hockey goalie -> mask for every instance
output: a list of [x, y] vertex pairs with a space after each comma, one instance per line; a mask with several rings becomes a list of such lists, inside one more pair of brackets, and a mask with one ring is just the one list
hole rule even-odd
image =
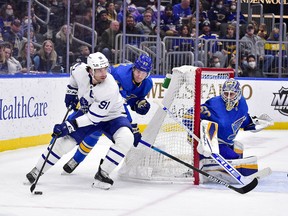
[[[219, 154], [225, 159], [244, 176], [250, 176], [258, 171], [257, 157], [253, 156], [243, 158], [243, 144], [234, 139], [241, 128], [245, 131], [257, 132], [273, 124], [272, 119], [267, 114], [263, 114], [258, 117], [251, 117], [248, 112], [248, 106], [245, 99], [242, 95], [240, 85], [238, 81], [230, 77], [223, 85], [221, 95], [211, 98], [201, 105], [200, 117], [201, 121], [200, 126], [200, 142], [198, 142], [197, 150], [200, 155], [200, 159], [199, 168], [209, 173], [230, 183], [237, 183], [234, 178], [230, 175], [217, 163], [212, 159], [211, 154], [214, 153]], [[193, 107], [184, 115], [183, 121], [184, 125], [188, 127], [192, 125], [191, 121], [193, 121]], [[208, 181], [205, 177], [200, 178], [201, 183]], [[188, 142], [191, 142], [192, 136], [188, 135]]]

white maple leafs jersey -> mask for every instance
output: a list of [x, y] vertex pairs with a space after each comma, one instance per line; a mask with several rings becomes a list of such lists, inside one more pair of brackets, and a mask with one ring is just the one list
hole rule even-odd
[[83, 63], [77, 63], [71, 67], [69, 85], [74, 88], [76, 88], [78, 89], [77, 96], [78, 94], [78, 98], [80, 98], [90, 91], [91, 88], [93, 87], [91, 83], [90, 82], [90, 78], [89, 74], [86, 70], [87, 64]]
[[70, 78], [69, 85], [75, 88], [78, 88], [78, 98], [84, 97], [88, 102], [90, 106], [88, 112], [82, 116], [81, 116], [76, 119], [78, 127], [82, 127], [93, 124], [97, 124], [102, 121], [108, 121], [117, 118], [121, 116], [126, 116], [124, 108], [124, 100], [119, 92], [119, 88], [115, 80], [111, 74], [107, 72], [107, 78], [103, 82], [98, 84], [95, 86], [91, 85], [89, 74], [86, 70], [87, 64], [81, 63], [77, 64], [71, 68], [71, 74]]
[[[87, 115], [91, 122], [96, 124], [102, 121], [108, 121], [117, 118], [121, 116], [125, 116], [124, 104], [124, 100], [119, 92], [119, 88], [115, 80], [111, 74], [107, 73], [107, 77], [104, 82], [98, 84], [92, 88], [89, 94], [89, 105], [91, 102]], [[86, 94], [84, 98], [87, 98]]]

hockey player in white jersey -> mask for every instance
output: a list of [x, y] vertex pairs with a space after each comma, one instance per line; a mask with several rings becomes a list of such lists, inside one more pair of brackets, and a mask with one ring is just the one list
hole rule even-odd
[[[83, 70], [79, 70], [79, 74], [72, 71], [73, 76], [79, 76], [84, 79], [79, 83], [78, 88], [83, 95], [80, 99], [81, 107], [86, 106], [87, 113], [83, 112], [81, 109], [68, 118], [64, 123], [55, 125], [53, 131], [53, 136], [57, 139], [43, 170], [43, 174], [57, 162], [62, 156], [70, 151], [86, 137], [98, 130], [100, 135], [103, 133], [114, 142], [107, 153], [105, 159], [101, 159], [98, 171], [95, 175], [93, 186], [104, 189], [109, 189], [113, 184], [113, 180], [108, 176], [117, 166], [125, 156], [126, 154], [133, 145], [134, 138], [130, 123], [126, 116], [123, 104], [123, 98], [119, 92], [119, 88], [111, 74], [107, 73], [107, 69], [109, 65], [107, 58], [101, 53], [89, 54], [86, 67], [88, 72], [88, 78], [83, 74]], [[26, 176], [31, 184], [34, 182], [37, 176], [49, 151], [49, 148], [42, 154], [35, 167]], [[82, 63], [75, 67], [74, 70], [78, 67], [83, 67], [86, 65]]]
[[[118, 84], [120, 91], [122, 96], [126, 102], [125, 106], [127, 107], [130, 106], [131, 110], [135, 111], [138, 115], [146, 115], [150, 108], [150, 104], [145, 98], [149, 92], [152, 88], [153, 84], [151, 77], [149, 75], [152, 68], [152, 60], [148, 55], [142, 54], [135, 60], [134, 64], [120, 64], [109, 67], [110, 72]], [[77, 150], [74, 155], [63, 167], [65, 173], [72, 173], [76, 168], [85, 158], [97, 143], [97, 139], [99, 139], [99, 133], [97, 130], [96, 134], [94, 133], [84, 139], [79, 145]], [[68, 107], [72, 104], [74, 106], [74, 101], [79, 101], [75, 98], [77, 87], [74, 82], [70, 82], [66, 95], [65, 99], [66, 107]], [[128, 119], [130, 120], [133, 131], [134, 137], [134, 146], [137, 147], [138, 143], [141, 138], [141, 134], [138, 127], [137, 123], [132, 123], [132, 117], [131, 117], [128, 109], [125, 108]], [[69, 91], [73, 89], [76, 91]], [[82, 108], [83, 110], [83, 103]]]

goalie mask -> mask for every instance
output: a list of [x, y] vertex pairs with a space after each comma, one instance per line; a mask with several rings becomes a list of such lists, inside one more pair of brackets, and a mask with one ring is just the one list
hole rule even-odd
[[222, 88], [221, 96], [224, 101], [226, 105], [226, 109], [227, 111], [231, 111], [238, 102], [240, 99], [242, 95], [240, 87], [240, 83], [236, 80], [232, 78], [227, 80], [226, 80]]

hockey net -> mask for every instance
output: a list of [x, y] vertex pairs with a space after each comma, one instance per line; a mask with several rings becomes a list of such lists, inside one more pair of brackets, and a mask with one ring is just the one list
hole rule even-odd
[[[177, 118], [182, 119], [183, 114], [190, 108], [194, 107], [194, 117], [192, 123], [193, 133], [199, 137], [200, 115], [200, 104], [212, 97], [219, 94], [222, 85], [226, 79], [234, 75], [233, 69], [225, 69], [199, 68], [191, 66], [182, 66], [173, 69], [172, 78], [169, 86], [162, 101], [163, 105], [169, 109]], [[133, 148], [129, 151], [119, 172], [119, 176], [123, 179], [128, 180], [159, 182], [168, 182], [172, 183], [181, 182], [191, 182], [195, 184], [199, 184], [199, 174], [185, 166], [139, 143], [137, 148]], [[142, 135], [143, 140], [160, 149], [198, 168], [199, 166], [199, 156], [196, 150], [197, 144], [197, 140], [187, 141], [187, 132], [176, 122], [172, 119], [159, 107]]]

